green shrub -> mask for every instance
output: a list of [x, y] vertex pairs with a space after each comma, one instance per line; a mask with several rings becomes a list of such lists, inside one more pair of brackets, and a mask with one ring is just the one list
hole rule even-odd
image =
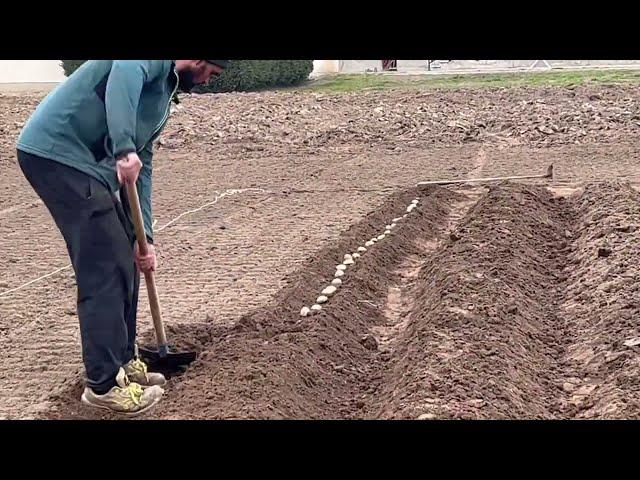
[[65, 74], [67, 77], [69, 76], [87, 60], [62, 60], [62, 61], [61, 65], [63, 69]]
[[[260, 90], [272, 87], [281, 87], [299, 84], [307, 80], [313, 68], [313, 60], [237, 60], [231, 62], [230, 66], [217, 78], [205, 86], [195, 88], [194, 93], [242, 91]], [[66, 76], [70, 75], [87, 60], [62, 60], [62, 66]]]

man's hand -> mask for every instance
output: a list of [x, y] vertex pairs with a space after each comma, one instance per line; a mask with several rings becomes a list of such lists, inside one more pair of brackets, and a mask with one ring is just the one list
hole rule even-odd
[[140, 171], [142, 167], [142, 163], [135, 152], [131, 152], [125, 156], [120, 157], [117, 161], [116, 166], [118, 181], [122, 184], [131, 184], [136, 182]]
[[157, 267], [157, 260], [154, 245], [150, 244], [147, 244], [147, 255], [143, 256], [140, 253], [138, 244], [136, 241], [134, 251], [134, 259], [135, 263], [139, 270], [145, 273], [151, 271], [155, 271]]

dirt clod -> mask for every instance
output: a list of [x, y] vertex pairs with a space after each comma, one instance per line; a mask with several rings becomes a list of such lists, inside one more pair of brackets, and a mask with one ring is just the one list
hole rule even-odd
[[598, 250], [598, 257], [605, 258], [610, 256], [612, 252], [612, 249], [609, 247], [599, 247]]
[[366, 335], [361, 339], [361, 343], [366, 349], [371, 350], [377, 350], [378, 348], [378, 343], [374, 336], [372, 335]]

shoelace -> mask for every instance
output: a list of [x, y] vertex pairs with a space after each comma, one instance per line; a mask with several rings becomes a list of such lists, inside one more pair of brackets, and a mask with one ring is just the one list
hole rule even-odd
[[144, 362], [138, 359], [134, 359], [132, 363], [132, 367], [134, 370], [141, 371], [144, 376], [144, 377], [148, 382], [147, 366]]
[[144, 391], [140, 385], [136, 383], [131, 383], [126, 387], [121, 389], [121, 392], [126, 395], [128, 395], [135, 405], [139, 406], [141, 402], [140, 401], [142, 395]]

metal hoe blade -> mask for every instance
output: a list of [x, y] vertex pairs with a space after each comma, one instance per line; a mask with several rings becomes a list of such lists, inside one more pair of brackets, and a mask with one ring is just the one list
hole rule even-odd
[[151, 349], [153, 348], [138, 347], [138, 356], [148, 365], [150, 371], [162, 373], [167, 378], [184, 373], [190, 364], [195, 360], [197, 356], [195, 352], [172, 352], [167, 348]]

